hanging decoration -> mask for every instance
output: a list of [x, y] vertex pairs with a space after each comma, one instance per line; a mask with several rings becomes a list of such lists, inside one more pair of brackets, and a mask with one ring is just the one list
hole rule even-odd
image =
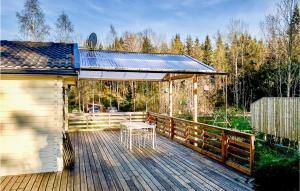
[[209, 91], [209, 87], [206, 83], [203, 88], [204, 91]]

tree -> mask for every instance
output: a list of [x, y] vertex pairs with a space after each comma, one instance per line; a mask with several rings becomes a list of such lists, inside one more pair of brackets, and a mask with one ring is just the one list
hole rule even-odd
[[45, 22], [45, 17], [43, 11], [40, 6], [38, 0], [26, 0], [25, 4], [24, 5], [24, 9], [20, 12], [22, 13], [16, 12], [16, 16], [18, 20], [20, 32], [27, 39], [33, 41], [43, 41], [50, 34], [49, 32], [50, 28]]
[[[240, 59], [244, 55], [241, 43], [240, 38], [242, 34], [247, 34], [246, 25], [243, 21], [239, 20], [231, 20], [228, 25], [229, 31], [228, 35], [230, 50], [230, 57], [229, 57], [231, 64], [231, 73], [235, 74], [233, 75], [232, 79], [234, 82], [233, 95], [234, 93], [234, 101], [237, 107], [239, 107], [240, 89], [239, 83], [240, 71], [240, 65], [243, 65], [243, 59], [244, 58]], [[241, 60], [241, 63], [238, 61]]]
[[164, 42], [161, 42], [158, 48], [159, 53], [169, 53], [170, 51], [167, 43], [163, 41]]
[[153, 47], [151, 43], [150, 38], [146, 35], [144, 35], [142, 39], [142, 49], [141, 51], [145, 53], [148, 53], [153, 51]]
[[[295, 57], [299, 57], [299, 52], [295, 52], [297, 45], [297, 41], [299, 44], [300, 26], [300, 15], [298, 5], [297, 7], [297, 3], [294, 7], [291, 19], [290, 18], [290, 23], [288, 27], [287, 34], [288, 32], [288, 51], [287, 49], [288, 55], [288, 70], [287, 89], [287, 97], [290, 97], [293, 81], [294, 81], [298, 82], [299, 76], [297, 78], [297, 74], [300, 74], [300, 72], [296, 72], [299, 70], [299, 61], [293, 68], [293, 61]], [[297, 86], [297, 84], [294, 85]], [[292, 69], [295, 68], [294, 70]]]
[[135, 52], [141, 51], [140, 50], [140, 48], [138, 39], [137, 34], [129, 32], [125, 32], [123, 36], [123, 38], [122, 38], [124, 43], [123, 43], [122, 47], [124, 51]]
[[200, 41], [199, 40], [197, 36], [195, 40], [196, 41], [194, 41], [191, 55], [192, 57], [200, 61], [204, 60], [203, 59], [203, 53]]
[[123, 47], [123, 41], [122, 37], [120, 38], [119, 38], [116, 36], [115, 36], [112, 43], [109, 47], [108, 49], [110, 50], [117, 51], [121, 51], [123, 50], [122, 45]]
[[63, 42], [65, 43], [72, 42], [72, 34], [74, 31], [74, 27], [68, 16], [65, 12], [62, 12], [57, 19], [56, 24], [56, 37], [58, 42]]
[[172, 41], [171, 46], [171, 52], [177, 54], [183, 54], [184, 52], [184, 46], [180, 38], [180, 35], [178, 34], [177, 33]]
[[265, 20], [263, 24], [263, 29], [265, 36], [266, 43], [268, 48], [267, 51], [267, 62], [273, 66], [277, 72], [274, 76], [274, 79], [277, 84], [278, 94], [280, 97], [284, 95], [288, 97], [295, 94], [296, 88], [300, 86], [298, 86], [299, 73], [299, 62], [296, 58], [300, 56], [299, 25], [299, 9], [297, 3], [299, 2], [296, 0], [283, 0], [277, 4], [277, 12], [273, 15], [268, 15]]
[[227, 69], [226, 62], [227, 64], [226, 55], [226, 50], [224, 45], [223, 42], [221, 34], [219, 32], [217, 33], [215, 50], [213, 54], [213, 66], [218, 70], [227, 71]]
[[103, 43], [99, 43], [98, 51], [99, 50], [103, 50], [104, 48], [102, 44]]
[[299, 24], [299, 10], [297, 4], [297, 0], [282, 0], [278, 5], [278, 12], [280, 19], [281, 19], [283, 28], [281, 28], [281, 30], [282, 34], [286, 34], [285, 35], [284, 41], [286, 45], [287, 59], [287, 97], [290, 97], [292, 81], [293, 81], [292, 74], [292, 57], [293, 51], [295, 44], [295, 36], [300, 32], [298, 31], [297, 30], [297, 21]]
[[212, 63], [212, 56], [213, 52], [212, 50], [211, 41], [208, 35], [207, 35], [205, 39], [205, 41], [203, 45], [202, 44], [203, 55], [203, 59], [202, 59], [205, 64], [209, 64], [210, 66]]
[[185, 53], [188, 55], [192, 55], [193, 49], [193, 41], [191, 37], [192, 36], [188, 36], [185, 43]]
[[112, 25], [110, 25], [110, 34], [112, 37], [113, 40], [116, 36], [117, 38], [117, 33], [115, 27]]

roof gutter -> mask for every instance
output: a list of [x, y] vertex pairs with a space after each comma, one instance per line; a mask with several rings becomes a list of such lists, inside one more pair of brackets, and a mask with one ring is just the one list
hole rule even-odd
[[2, 74], [37, 74], [54, 75], [62, 75], [77, 76], [77, 74], [75, 70], [45, 70], [27, 69], [1, 69], [0, 72]]

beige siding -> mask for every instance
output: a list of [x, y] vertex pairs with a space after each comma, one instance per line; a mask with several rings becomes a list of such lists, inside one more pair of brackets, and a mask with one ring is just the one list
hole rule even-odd
[[63, 166], [62, 157], [62, 139], [63, 117], [63, 99], [62, 90], [63, 82], [61, 78], [57, 77], [36, 78], [24, 77], [9, 77], [0, 80], [0, 118], [1, 122], [0, 133], [0, 151], [1, 163], [0, 176], [5, 175], [9, 175], [53, 171], [61, 171]]

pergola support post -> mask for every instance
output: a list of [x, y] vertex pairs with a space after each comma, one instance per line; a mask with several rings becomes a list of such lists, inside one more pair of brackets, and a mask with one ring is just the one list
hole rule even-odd
[[80, 89], [80, 82], [78, 82], [78, 103], [79, 111], [78, 109], [79, 113], [81, 113], [81, 102]]
[[92, 95], [93, 93], [92, 97], [93, 95], [92, 100], [93, 104], [92, 102], [93, 106], [92, 104], [93, 109], [92, 107], [93, 116], [95, 111], [94, 109], [95, 101], [95, 96], [94, 87], [95, 89], [94, 85], [94, 81], [92, 81]]
[[68, 85], [64, 80], [63, 84], [64, 82], [63, 87], [63, 102], [64, 106], [63, 111], [64, 129], [64, 131], [68, 131], [68, 93], [67, 88], [68, 90]]
[[[192, 81], [193, 85], [193, 120], [194, 122], [198, 122], [198, 98], [197, 94], [198, 80], [197, 75], [193, 75]], [[195, 146], [198, 146], [198, 143], [194, 143]], [[194, 129], [197, 129], [197, 126], [194, 126]], [[199, 133], [195, 132], [195, 136], [196, 135]], [[196, 141], [198, 141], [198, 138], [195, 138]]]
[[198, 122], [198, 101], [197, 90], [198, 82], [197, 77], [198, 76], [194, 75], [192, 80], [193, 82], [193, 120], [194, 122]]
[[169, 113], [169, 117], [172, 117], [173, 115], [173, 81], [169, 80], [169, 107], [168, 111]]

